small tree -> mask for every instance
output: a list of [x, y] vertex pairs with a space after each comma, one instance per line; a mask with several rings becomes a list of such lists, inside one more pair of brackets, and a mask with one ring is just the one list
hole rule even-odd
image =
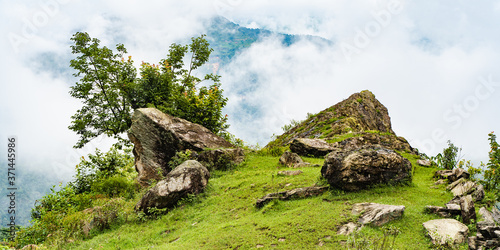
[[436, 163], [437, 166], [443, 168], [451, 170], [452, 169], [456, 166], [460, 159], [459, 155], [458, 154], [460, 150], [461, 152], [461, 147], [460, 149], [453, 144], [449, 139], [448, 142], [448, 147], [444, 149], [443, 148], [443, 152], [438, 154], [437, 156], [432, 158]]
[[70, 66], [76, 70], [75, 77], [80, 77], [79, 82], [72, 86], [70, 92], [71, 96], [81, 100], [84, 105], [76, 114], [71, 117], [73, 119], [72, 124], [69, 128], [79, 134], [80, 138], [75, 147], [80, 148], [94, 138], [102, 134], [119, 138], [117, 135], [125, 131], [130, 127], [131, 123], [130, 115], [131, 111], [131, 106], [124, 94], [124, 86], [130, 86], [135, 81], [136, 75], [136, 71], [132, 64], [132, 60], [124, 61], [120, 60], [127, 51], [122, 44], [118, 44], [116, 48], [118, 52], [116, 54], [109, 48], [99, 46], [100, 41], [95, 38], [92, 39], [87, 33], [77, 32], [71, 39], [75, 44], [71, 46], [73, 54], [80, 54], [76, 59], [71, 60]]
[[[126, 131], [131, 125], [131, 114], [134, 109], [148, 107], [155, 107], [166, 113], [201, 125], [216, 133], [220, 133], [227, 129], [227, 116], [222, 116], [222, 110], [227, 101], [220, 86], [220, 75], [207, 74], [201, 79], [194, 75], [195, 71], [208, 62], [209, 57], [212, 50], [203, 35], [192, 39], [191, 45], [184, 45], [172, 44], [166, 59], [161, 60], [158, 65], [146, 63], [142, 63], [140, 70], [140, 78], [137, 77], [137, 71], [130, 56], [126, 61], [123, 57], [127, 51], [121, 43], [116, 46], [117, 53], [106, 47], [101, 47], [98, 39], [90, 37], [87, 33], [77, 32], [71, 40], [76, 44], [71, 46], [73, 53], [79, 55], [76, 59], [72, 60], [70, 66], [77, 70], [76, 77], [80, 77], [79, 81], [71, 88], [70, 95], [83, 101], [83, 106], [72, 118], [72, 124], [69, 128], [79, 134], [80, 138], [75, 147], [80, 148], [94, 138], [102, 134], [122, 140], [120, 134]], [[211, 81], [211, 85], [203, 86], [197, 86], [204, 81]], [[189, 66], [184, 65], [185, 57], [190, 55]]]
[[489, 138], [490, 144], [491, 149], [489, 153], [489, 161], [486, 166], [488, 168], [484, 172], [484, 185], [486, 190], [493, 191], [498, 199], [500, 198], [500, 150], [499, 145], [496, 140], [496, 135], [492, 132], [488, 134]]

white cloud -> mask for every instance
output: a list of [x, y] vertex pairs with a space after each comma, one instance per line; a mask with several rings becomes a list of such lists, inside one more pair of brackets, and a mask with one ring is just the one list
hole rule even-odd
[[[169, 45], [174, 42], [187, 42], [189, 38], [202, 32], [205, 18], [220, 14], [243, 25], [265, 28], [284, 33], [316, 35], [332, 40], [335, 44], [328, 46], [302, 41], [285, 48], [273, 37], [262, 40], [241, 54], [221, 72], [223, 85], [230, 100], [226, 110], [230, 115], [231, 131], [247, 141], [265, 144], [273, 133], [280, 133], [280, 128], [291, 119], [303, 119], [308, 112], [318, 112], [363, 89], [372, 90], [380, 101], [388, 107], [395, 131], [416, 145], [418, 141], [431, 140], [433, 132], [442, 128], [446, 133], [445, 137], [463, 146], [466, 156], [477, 160], [484, 159], [488, 150], [487, 133], [494, 130], [499, 132], [498, 103], [499, 87], [487, 98], [480, 101], [478, 107], [470, 112], [469, 117], [460, 117], [461, 125], [453, 129], [456, 122], [445, 121], [445, 115], [457, 105], [465, 105], [480, 84], [479, 78], [492, 76], [493, 81], [500, 82], [499, 62], [500, 34], [495, 30], [498, 23], [498, 1], [471, 2], [459, 1], [429, 2], [401, 1], [404, 10], [391, 16], [390, 23], [371, 35], [368, 43], [356, 46], [357, 36], [377, 21], [373, 14], [386, 11], [391, 0], [353, 1], [310, 1], [306, 4], [298, 1], [233, 1], [225, 0], [203, 1], [116, 1], [48, 0], [15, 2], [3, 1], [0, 5], [2, 20], [0, 27], [5, 33], [0, 43], [5, 52], [0, 60], [2, 71], [0, 96], [1, 138], [16, 133], [23, 144], [25, 155], [38, 161], [62, 163], [72, 170], [76, 159], [72, 146], [77, 139], [76, 135], [67, 129], [71, 116], [80, 105], [68, 95], [68, 89], [75, 79], [68, 78], [68, 72], [60, 72], [72, 57], [69, 38], [77, 31], [87, 31], [111, 48], [117, 43], [124, 43], [138, 64], [142, 60], [155, 63], [166, 55]], [[353, 45], [357, 50], [348, 61], [342, 49], [342, 43]], [[445, 142], [433, 140], [433, 149], [425, 152], [434, 154], [445, 146]], [[9, 33], [22, 37], [21, 43], [14, 47], [9, 40]], [[46, 3], [60, 3], [47, 10]], [[45, 167], [34, 163], [34, 167]]]
[[[476, 104], [472, 100], [476, 88], [481, 84], [478, 78], [492, 76], [494, 81], [500, 82], [500, 73], [496, 67], [499, 53], [498, 38], [491, 24], [498, 22], [498, 17], [491, 12], [491, 3], [473, 7], [463, 2], [459, 4], [445, 3], [404, 3], [402, 12], [392, 15], [390, 23], [373, 36], [368, 35], [369, 42], [361, 47], [355, 45], [357, 30], [365, 31], [365, 27], [375, 19], [373, 14], [384, 10], [388, 1], [379, 1], [374, 5], [367, 4], [362, 8], [355, 4], [340, 1], [335, 4], [313, 5], [308, 7], [289, 4], [283, 8], [292, 12], [285, 18], [281, 13], [272, 15], [273, 8], [256, 11], [259, 7], [245, 6], [235, 10], [235, 14], [243, 24], [248, 20], [266, 27], [285, 32], [293, 30], [297, 33], [316, 34], [323, 32], [323, 37], [335, 37], [336, 45], [318, 50], [315, 44], [301, 43], [287, 48], [272, 39], [265, 40], [253, 46], [239, 57], [222, 72], [229, 93], [236, 92], [252, 82], [252, 75], [259, 75], [257, 82], [252, 83], [254, 91], [235, 97], [227, 110], [230, 114], [233, 131], [251, 142], [266, 143], [272, 133], [281, 134], [280, 127], [292, 119], [304, 119], [307, 112], [316, 112], [348, 97], [351, 93], [366, 89], [372, 90], [389, 109], [395, 131], [429, 154], [436, 154], [445, 146], [447, 138], [463, 147], [467, 157], [479, 162], [488, 150], [487, 133], [497, 128], [500, 121], [494, 114], [498, 111], [498, 87], [485, 99]], [[315, 32], [315, 26], [305, 21], [310, 13], [321, 13], [320, 8], [331, 15], [320, 22], [321, 32]], [[342, 42], [355, 46], [359, 50], [347, 61], [342, 50]], [[257, 115], [248, 115], [243, 119], [237, 115], [246, 106], [262, 112]], [[469, 110], [464, 115], [455, 110], [457, 105], [467, 105], [468, 100]], [[432, 135], [442, 130], [444, 134], [443, 139]], [[420, 39], [427, 39], [427, 44], [422, 43]], [[251, 12], [262, 13], [255, 17]], [[426, 140], [430, 140], [432, 145], [426, 144]], [[356, 18], [345, 17], [351, 14]], [[456, 118], [451, 123], [450, 117]], [[456, 125], [458, 118], [461, 125]]]

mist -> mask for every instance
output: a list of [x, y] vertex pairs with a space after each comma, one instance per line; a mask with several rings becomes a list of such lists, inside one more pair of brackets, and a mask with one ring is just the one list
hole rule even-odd
[[[229, 115], [230, 131], [248, 143], [264, 145], [292, 119], [301, 120], [309, 113], [316, 113], [346, 98], [353, 93], [368, 89], [388, 108], [394, 131], [409, 140], [411, 145], [430, 155], [435, 155], [445, 147], [447, 139], [463, 148], [462, 152], [476, 163], [487, 160], [488, 145], [487, 133], [499, 130], [499, 98], [500, 77], [499, 66], [500, 38], [495, 26], [500, 20], [498, 1], [485, 1], [480, 3], [448, 1], [433, 2], [387, 1], [316, 1], [302, 4], [298, 1], [172, 1], [149, 1], [145, 3], [110, 1], [49, 0], [45, 1], [1, 2], [3, 38], [0, 43], [4, 51], [0, 64], [2, 69], [0, 99], [0, 136], [4, 142], [9, 135], [19, 139], [19, 164], [31, 169], [51, 174], [62, 180], [69, 180], [80, 157], [92, 152], [96, 147], [106, 150], [113, 142], [106, 138], [96, 139], [81, 151], [72, 148], [79, 137], [68, 129], [72, 116], [82, 104], [68, 95], [69, 88], [77, 81], [68, 65], [72, 56], [70, 38], [76, 31], [85, 31], [101, 40], [103, 45], [114, 48], [117, 43], [123, 43], [137, 65], [143, 61], [155, 63], [166, 56], [170, 43], [187, 43], [191, 37], [201, 35], [210, 18], [219, 15], [245, 27], [267, 29], [280, 33], [311, 35], [327, 39], [332, 43], [318, 43], [305, 39], [288, 46], [281, 44], [279, 36], [263, 37], [220, 69], [222, 86], [229, 101], [224, 111]], [[6, 145], [2, 142], [0, 150], [6, 151]]]

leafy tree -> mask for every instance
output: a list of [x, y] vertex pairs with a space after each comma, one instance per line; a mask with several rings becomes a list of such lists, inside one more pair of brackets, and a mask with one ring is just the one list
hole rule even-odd
[[[98, 39], [90, 37], [87, 33], [77, 32], [72, 39], [75, 44], [71, 46], [74, 54], [79, 54], [77, 58], [71, 61], [71, 67], [77, 70], [75, 76], [81, 79], [71, 89], [70, 95], [83, 101], [84, 106], [72, 117], [72, 124], [69, 128], [81, 136], [75, 147], [81, 148], [92, 139], [102, 134], [122, 140], [120, 134], [126, 131], [131, 125], [131, 114], [134, 109], [148, 107], [155, 107], [166, 113], [201, 125], [216, 133], [221, 133], [227, 129], [227, 116], [222, 116], [222, 110], [227, 101], [220, 86], [220, 75], [207, 74], [201, 79], [194, 75], [195, 71], [208, 62], [210, 54], [213, 50], [209, 48], [209, 44], [203, 35], [192, 39], [191, 45], [172, 44], [166, 59], [161, 60], [159, 64], [142, 63], [140, 69], [140, 77], [137, 77], [137, 71], [130, 56], [126, 61], [123, 57], [127, 52], [122, 43], [116, 46], [117, 53], [106, 47], [101, 47]], [[212, 83], [205, 86], [197, 86], [205, 80]], [[190, 56], [188, 66], [184, 65], [186, 56]]]
[[443, 148], [443, 152], [438, 154], [437, 156], [432, 158], [436, 163], [437, 166], [443, 168], [451, 170], [456, 167], [458, 163], [460, 158], [458, 154], [461, 150], [448, 140], [448, 147], [444, 149]]
[[99, 46], [100, 41], [95, 38], [92, 39], [87, 33], [77, 32], [71, 39], [75, 44], [71, 46], [72, 54], [80, 54], [76, 59], [71, 60], [70, 66], [78, 71], [73, 75], [81, 78], [77, 84], [71, 87], [70, 95], [83, 101], [83, 107], [72, 116], [72, 124], [69, 128], [80, 135], [80, 139], [74, 147], [81, 148], [92, 139], [102, 134], [119, 138], [117, 135], [127, 130], [132, 123], [130, 118], [131, 108], [130, 104], [124, 95], [125, 86], [130, 86], [130, 83], [135, 81], [136, 75], [136, 71], [132, 64], [132, 60], [124, 61], [120, 60], [127, 51], [122, 43], [116, 46], [117, 53], [116, 54], [109, 48]]
[[489, 153], [489, 161], [486, 166], [488, 167], [484, 172], [484, 185], [486, 190], [494, 191], [498, 200], [500, 197], [500, 150], [499, 145], [496, 140], [496, 135], [492, 132], [488, 134], [489, 138], [490, 144], [491, 149]]

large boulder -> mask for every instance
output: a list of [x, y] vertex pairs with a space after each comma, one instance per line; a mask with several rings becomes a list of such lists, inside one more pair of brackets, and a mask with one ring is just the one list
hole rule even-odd
[[371, 203], [358, 203], [353, 205], [352, 212], [355, 216], [356, 215], [362, 214], [358, 220], [359, 224], [366, 225], [380, 226], [392, 221], [400, 218], [404, 215], [405, 206], [387, 205], [383, 204]]
[[452, 194], [456, 197], [460, 197], [465, 196], [471, 194], [475, 201], [479, 201], [483, 199], [484, 197], [484, 189], [482, 185], [472, 181], [468, 181], [464, 178], [460, 178], [460, 179], [451, 184], [446, 189], [451, 190]]
[[334, 150], [333, 146], [325, 141], [326, 140], [318, 139], [297, 138], [292, 141], [290, 145], [290, 150], [294, 153], [299, 154], [297, 155], [307, 156], [322, 157], [326, 155], [330, 152]]
[[280, 156], [279, 163], [282, 165], [284, 165], [288, 167], [292, 167], [296, 165], [304, 162], [300, 157], [298, 154], [289, 151], [285, 151], [281, 157]]
[[428, 235], [431, 239], [433, 244], [438, 245], [442, 245], [446, 246], [464, 243], [467, 239], [468, 233], [468, 227], [460, 222], [454, 219], [437, 219], [423, 223], [423, 226], [427, 232]]
[[136, 210], [149, 214], [149, 209], [154, 207], [160, 209], [167, 208], [171, 208], [175, 206], [179, 200], [188, 196], [188, 194], [199, 194], [204, 190], [208, 182], [210, 175], [209, 171], [201, 164], [194, 160], [188, 160], [183, 163], [167, 174], [165, 178], [148, 191], [136, 205]]
[[482, 220], [491, 223], [495, 223], [495, 220], [493, 216], [493, 213], [489, 211], [484, 207], [481, 207], [478, 213], [481, 215]]
[[380, 184], [394, 183], [411, 181], [411, 171], [412, 167], [409, 161], [394, 151], [376, 146], [365, 146], [359, 149], [344, 151], [333, 151], [325, 157], [325, 161], [321, 171], [323, 177], [327, 179], [330, 185], [348, 191], [353, 191], [363, 189], [373, 185]]
[[176, 152], [188, 149], [195, 151], [201, 151], [206, 148], [228, 148], [234, 146], [202, 126], [179, 118], [173, 117], [154, 108], [144, 108], [135, 110], [132, 119], [132, 125], [128, 132], [128, 136], [134, 144], [135, 167], [138, 172], [138, 177], [139, 183], [143, 186], [148, 186], [151, 180], [161, 180], [170, 170], [167, 164]]

